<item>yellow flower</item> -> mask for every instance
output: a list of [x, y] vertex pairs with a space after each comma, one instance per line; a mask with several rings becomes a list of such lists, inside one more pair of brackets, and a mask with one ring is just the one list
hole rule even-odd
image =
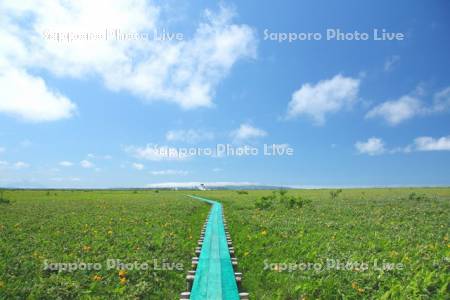
[[126, 270], [120, 270], [118, 273], [119, 277], [125, 277], [127, 273]]
[[109, 230], [108, 233], [110, 235], [112, 235], [113, 231], [111, 230]]
[[101, 281], [102, 280], [102, 276], [101, 276], [97, 274], [93, 277], [94, 282], [95, 281]]
[[248, 256], [249, 254], [248, 250], [247, 252], [244, 253], [244, 256]]
[[121, 285], [125, 285], [127, 283], [127, 279], [125, 277], [121, 277], [123, 278], [120, 278], [120, 283]]
[[359, 293], [363, 293], [364, 291], [364, 289], [359, 287], [357, 283], [356, 282], [352, 282], [352, 288], [354, 289]]
[[264, 230], [260, 233], [263, 235], [267, 235], [267, 231], [265, 230]]
[[91, 250], [91, 247], [88, 245], [84, 245], [83, 247], [83, 251], [87, 252]]

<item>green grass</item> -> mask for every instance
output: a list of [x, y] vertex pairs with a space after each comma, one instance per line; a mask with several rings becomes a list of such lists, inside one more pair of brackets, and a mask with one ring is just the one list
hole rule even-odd
[[[291, 209], [280, 203], [266, 209], [256, 209], [255, 202], [263, 196], [269, 196], [272, 191], [250, 191], [247, 195], [220, 191], [197, 193], [223, 202], [227, 219], [239, 262], [239, 268], [244, 274], [244, 287], [251, 293], [252, 299], [444, 299], [449, 296], [450, 268], [449, 230], [450, 212], [450, 189], [357, 189], [345, 190], [333, 200], [329, 190], [289, 191], [286, 196], [295, 195], [312, 201], [300, 207]], [[379, 271], [373, 267], [376, 260], [380, 265], [384, 259], [388, 263], [402, 264], [403, 270]], [[327, 261], [353, 262], [352, 270], [338, 270], [326, 267]], [[369, 264], [366, 270], [357, 270], [356, 262]], [[311, 266], [309, 270], [299, 263], [315, 263], [319, 272]]]
[[[281, 195], [271, 198], [272, 191], [251, 191], [247, 193], [232, 191], [196, 191], [191, 193], [223, 202], [240, 269], [244, 274], [244, 287], [254, 299], [445, 299], [449, 293], [450, 269], [449, 227], [450, 215], [450, 189], [346, 189], [332, 196], [329, 190], [290, 190], [285, 196], [287, 201], [280, 201]], [[0, 299], [67, 299], [74, 298], [97, 299], [176, 299], [185, 288], [185, 278], [201, 227], [209, 209], [207, 204], [183, 196], [187, 192], [149, 191], [6, 191], [0, 204]], [[121, 277], [118, 270], [51, 272], [43, 270], [45, 258], [51, 262], [104, 262], [109, 258], [121, 259], [125, 262], [151, 262], [155, 260], [183, 264], [183, 270], [131, 270]], [[337, 270], [325, 268], [327, 259], [370, 264], [368, 269]], [[373, 268], [375, 260], [404, 265], [402, 270], [380, 271]], [[290, 263], [292, 268], [300, 263], [314, 263], [322, 266], [323, 270], [282, 270]], [[264, 205], [258, 204], [265, 195]]]
[[[175, 299], [186, 287], [184, 278], [190, 267], [190, 262], [203, 221], [209, 209], [208, 205], [185, 197], [178, 193], [143, 191], [136, 192], [104, 191], [77, 192], [65, 191], [6, 191], [3, 196], [10, 200], [10, 204], [0, 204], [0, 299], [58, 299], [83, 298]], [[50, 272], [44, 270], [44, 260], [54, 263], [81, 262], [102, 264], [102, 270], [78, 270], [71, 272]], [[107, 270], [106, 259], [118, 259], [128, 263], [136, 261], [142, 263], [147, 262], [151, 267], [147, 270], [129, 270], [125, 276], [120, 277], [116, 269]], [[183, 264], [183, 270], [153, 270], [155, 258], [160, 265], [164, 262]]]

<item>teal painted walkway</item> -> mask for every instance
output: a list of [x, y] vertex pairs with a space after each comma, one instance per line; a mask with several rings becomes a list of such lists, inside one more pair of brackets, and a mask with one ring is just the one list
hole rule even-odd
[[197, 300], [239, 300], [239, 294], [228, 248], [223, 220], [222, 209], [222, 205], [218, 202], [196, 196], [190, 196], [190, 197], [210, 203], [212, 205], [210, 214], [205, 232], [204, 239], [194, 280], [191, 292], [190, 299]]

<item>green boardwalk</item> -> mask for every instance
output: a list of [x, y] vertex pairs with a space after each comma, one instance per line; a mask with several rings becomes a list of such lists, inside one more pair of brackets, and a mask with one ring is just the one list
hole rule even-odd
[[191, 292], [190, 299], [197, 300], [239, 300], [239, 294], [228, 248], [224, 226], [222, 212], [222, 205], [215, 201], [195, 196], [190, 197], [212, 204], [211, 212], [208, 220], [208, 224], [205, 232], [204, 239], [194, 280]]

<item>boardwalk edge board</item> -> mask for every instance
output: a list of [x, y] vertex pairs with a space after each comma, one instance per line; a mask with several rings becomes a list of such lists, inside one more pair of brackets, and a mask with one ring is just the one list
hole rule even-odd
[[[194, 251], [195, 255], [192, 259], [192, 270], [188, 271], [186, 276], [187, 290], [180, 294], [180, 299], [203, 299], [207, 300], [208, 296], [199, 298], [197, 292], [197, 297], [195, 297], [192, 289], [196, 280], [200, 280], [196, 274], [200, 263], [207, 263], [207, 260], [202, 262], [200, 260], [209, 224], [213, 213], [217, 213], [217, 206], [218, 206], [221, 218], [218, 219], [219, 225], [224, 229], [227, 248], [229, 261], [232, 267], [234, 275], [234, 280], [237, 287], [237, 292], [230, 297], [230, 294], [221, 296], [221, 299], [226, 300], [230, 299], [249, 300], [249, 293], [243, 291], [242, 284], [243, 274], [238, 271], [238, 262], [235, 254], [235, 250], [233, 246], [231, 236], [229, 233], [227, 222], [225, 218], [224, 211], [220, 203], [207, 199], [195, 196], [188, 195], [189, 197], [206, 202], [212, 205], [200, 233], [200, 237], [197, 243], [197, 246]], [[205, 279], [201, 282], [198, 281], [197, 290], [208, 288], [200, 285], [205, 284]], [[205, 255], [210, 255], [205, 253], [208, 250], [204, 250]], [[208, 240], [211, 245], [211, 239]], [[208, 245], [206, 246], [210, 247], [212, 246]]]

